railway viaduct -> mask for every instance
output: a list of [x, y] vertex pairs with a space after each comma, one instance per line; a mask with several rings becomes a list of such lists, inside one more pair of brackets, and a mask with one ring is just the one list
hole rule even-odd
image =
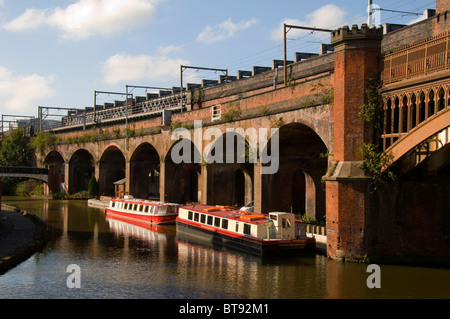
[[[329, 33], [333, 51], [303, 60], [288, 61], [286, 68], [254, 69], [252, 76], [210, 86], [175, 91], [162, 99], [179, 101], [164, 109], [145, 107], [152, 98], [126, 100], [127, 115], [105, 116], [118, 108], [96, 111], [91, 121], [73, 122], [52, 130], [62, 142], [37, 155], [38, 165], [49, 169], [49, 189], [55, 192], [63, 185], [66, 191], [73, 193], [85, 189], [92, 173], [98, 181], [101, 195], [114, 196], [114, 183], [123, 179], [126, 190], [134, 196], [181, 203], [196, 202], [212, 204], [243, 205], [253, 201], [256, 211], [291, 211], [317, 219], [326, 216], [328, 257], [340, 260], [383, 259], [418, 260], [449, 260], [450, 254], [449, 161], [450, 85], [448, 1], [437, 1], [436, 15], [417, 23], [388, 33], [381, 28], [370, 28], [366, 25], [340, 28]], [[374, 176], [362, 168], [365, 158], [357, 151], [369, 143], [378, 144], [390, 161], [390, 167], [398, 179], [373, 189]], [[374, 87], [369, 79], [374, 79], [381, 84], [378, 90], [382, 112], [379, 122], [365, 122], [358, 116], [361, 105], [371, 102], [366, 90]], [[250, 141], [253, 132], [258, 132], [256, 145]], [[271, 164], [277, 171], [263, 173]]]

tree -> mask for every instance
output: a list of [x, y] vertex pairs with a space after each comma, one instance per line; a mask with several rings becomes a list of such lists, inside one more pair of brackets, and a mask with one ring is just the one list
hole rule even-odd
[[23, 129], [19, 128], [10, 131], [9, 136], [2, 141], [0, 148], [0, 165], [5, 166], [30, 166], [32, 163], [32, 151], [24, 135]]
[[[9, 132], [9, 136], [1, 142], [0, 151], [0, 166], [31, 166], [32, 162], [32, 151], [28, 144], [28, 142], [25, 137], [23, 129], [18, 128]], [[21, 182], [21, 179], [15, 178], [2, 178], [1, 182], [2, 184], [3, 193], [6, 195], [14, 195], [17, 184]]]
[[98, 196], [98, 184], [95, 178], [95, 176], [96, 175], [92, 174], [89, 182], [88, 189], [89, 195], [90, 197], [97, 198]]

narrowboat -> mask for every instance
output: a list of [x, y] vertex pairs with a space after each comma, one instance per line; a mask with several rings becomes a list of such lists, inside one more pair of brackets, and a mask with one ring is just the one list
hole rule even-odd
[[117, 219], [126, 220], [131, 223], [150, 224], [175, 224], [178, 211], [179, 204], [151, 201], [140, 199], [134, 199], [131, 195], [127, 195], [123, 198], [114, 198], [110, 200], [109, 206], [105, 209], [107, 217], [111, 217]]
[[204, 243], [216, 247], [224, 247], [249, 253], [260, 256], [281, 255], [303, 255], [315, 252], [315, 238], [307, 237], [305, 223], [295, 219], [295, 214], [282, 212], [273, 212], [266, 214], [236, 210], [234, 207], [203, 205], [180, 206], [176, 220], [177, 234], [189, 240], [195, 239]]

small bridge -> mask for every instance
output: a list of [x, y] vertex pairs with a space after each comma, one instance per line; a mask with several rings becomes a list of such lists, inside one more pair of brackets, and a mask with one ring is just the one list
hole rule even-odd
[[48, 183], [48, 169], [44, 168], [31, 167], [11, 166], [0, 166], [0, 178], [3, 177], [29, 178], [44, 181], [42, 182]]

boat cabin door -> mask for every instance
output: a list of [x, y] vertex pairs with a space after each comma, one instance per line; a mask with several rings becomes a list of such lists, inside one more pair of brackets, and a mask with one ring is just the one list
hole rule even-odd
[[281, 239], [284, 239], [295, 238], [295, 221], [294, 214], [290, 213], [280, 212], [272, 212], [270, 213], [269, 214], [269, 218], [273, 221], [274, 225], [276, 228], [278, 236], [277, 237]]

